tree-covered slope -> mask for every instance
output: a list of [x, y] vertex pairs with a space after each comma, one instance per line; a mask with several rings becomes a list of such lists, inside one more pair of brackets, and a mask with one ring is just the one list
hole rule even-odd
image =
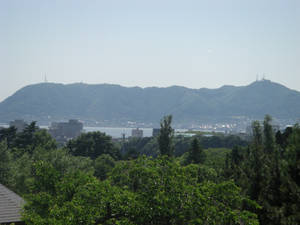
[[163, 115], [172, 114], [177, 122], [195, 122], [240, 116], [245, 116], [258, 118], [262, 117], [266, 114], [270, 114], [278, 118], [288, 119], [299, 118], [300, 112], [300, 92], [289, 89], [281, 85], [267, 80], [262, 80], [246, 86], [237, 87], [233, 86], [226, 86], [216, 89], [192, 89], [176, 86], [165, 88], [159, 88], [155, 87], [145, 88], [134, 87], [130, 88], [114, 85], [105, 84], [91, 85], [79, 83], [66, 85], [51, 83], [44, 83], [27, 86], [19, 90], [14, 94], [0, 103], [0, 122], [6, 122], [13, 119], [20, 118], [40, 120], [53, 120], [73, 118], [97, 120], [103, 121], [103, 120], [119, 122], [131, 120], [145, 122], [157, 122]]

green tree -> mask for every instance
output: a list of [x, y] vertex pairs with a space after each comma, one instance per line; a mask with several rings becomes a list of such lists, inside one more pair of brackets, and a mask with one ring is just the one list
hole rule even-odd
[[263, 126], [264, 124], [263, 128], [264, 138], [263, 137], [264, 143], [264, 151], [267, 153], [272, 153], [274, 151], [275, 145], [275, 138], [273, 129], [271, 123], [272, 119], [270, 115], [266, 115], [264, 119]]
[[300, 128], [297, 123], [293, 128], [287, 131], [289, 137], [287, 141], [287, 146], [284, 152], [283, 156], [284, 160], [282, 162], [281, 166], [282, 178], [280, 187], [281, 195], [281, 204], [280, 211], [285, 215], [281, 218], [282, 224], [300, 224], [300, 163]]
[[33, 154], [25, 153], [19, 157], [13, 160], [11, 167], [12, 167], [11, 173], [12, 181], [10, 186], [13, 190], [21, 195], [23, 195], [29, 192], [32, 185], [32, 182], [34, 179], [33, 169], [36, 162], [43, 161], [47, 162], [61, 174], [63, 175], [69, 173], [73, 171], [79, 170], [86, 173], [94, 173], [93, 163], [92, 160], [86, 157], [76, 157], [71, 155], [64, 149], [58, 149], [46, 150], [40, 147], [35, 150]]
[[282, 134], [280, 130], [277, 131], [275, 136], [276, 138], [276, 144], [280, 145], [281, 148], [284, 149], [287, 147], [289, 137], [292, 133], [293, 132], [293, 128], [291, 127], [287, 127], [283, 133]]
[[34, 181], [31, 190], [31, 194], [27, 195], [23, 216], [25, 224], [63, 224], [72, 225], [83, 224], [88, 225], [101, 224], [110, 225], [115, 224], [136, 225], [140, 224], [151, 225], [163, 225], [168, 224], [172, 225], [191, 224], [223, 224], [227, 225], [236, 224], [258, 225], [256, 214], [243, 209], [243, 205], [246, 201], [254, 208], [258, 207], [255, 203], [242, 196], [239, 189], [232, 181], [216, 184], [204, 178], [199, 184], [198, 176], [199, 172], [198, 165], [193, 164], [187, 167], [182, 167], [175, 161], [165, 156], [156, 159], [141, 157], [136, 160], [121, 162], [115, 167], [107, 180], [101, 182], [89, 174], [85, 174], [77, 170], [63, 175], [47, 162], [38, 161], [34, 167]]
[[37, 148], [41, 147], [45, 150], [47, 151], [52, 150], [57, 148], [57, 144], [56, 142], [47, 131], [48, 130], [43, 129], [39, 129], [34, 133], [32, 141], [32, 146], [33, 148]]
[[32, 155], [36, 148], [42, 147], [47, 150], [54, 149], [57, 147], [55, 141], [45, 129], [41, 129], [37, 126], [35, 121], [25, 127], [25, 128], [22, 132], [18, 133], [16, 138], [14, 147], [15, 147], [14, 151], [17, 156], [17, 157], [25, 153], [26, 152]]
[[263, 143], [262, 136], [262, 129], [259, 121], [254, 121], [251, 126], [252, 128], [252, 143], [256, 148], [260, 148], [261, 147]]
[[187, 159], [187, 163], [189, 164], [191, 163], [200, 164], [204, 163], [206, 157], [204, 152], [201, 146], [200, 145], [199, 140], [197, 138], [193, 138], [190, 149], [189, 154]]
[[112, 138], [104, 133], [98, 132], [87, 132], [89, 133], [84, 133], [79, 136], [78, 138], [71, 140], [67, 143], [67, 148], [71, 154], [75, 156], [79, 156], [90, 157], [91, 159], [95, 159], [99, 156], [103, 154], [107, 154], [114, 158], [114, 159], [118, 159], [121, 157], [120, 152], [120, 150], [113, 144], [112, 139]]
[[94, 164], [95, 171], [94, 175], [101, 180], [105, 180], [107, 177], [109, 172], [113, 169], [115, 165], [115, 161], [110, 155], [106, 154], [102, 154], [97, 158], [95, 159]]
[[7, 147], [7, 145], [5, 141], [1, 141], [3, 142], [0, 142], [0, 183], [7, 186], [9, 185], [11, 177], [11, 155]]
[[31, 147], [33, 145], [34, 141], [33, 142], [34, 137], [34, 133], [39, 129], [37, 128], [35, 120], [28, 125], [26, 125], [26, 126], [22, 132], [18, 134], [16, 142], [16, 147], [24, 149], [28, 148], [28, 150], [32, 150]]
[[[134, 159], [139, 158], [137, 157], [141, 154], [149, 153], [147, 152], [145, 152], [145, 148], [148, 143], [152, 141], [153, 137], [144, 137], [142, 138], [129, 138], [129, 140], [124, 143], [122, 149], [123, 159]], [[155, 150], [153, 149], [151, 149], [154, 154]]]
[[250, 173], [251, 173], [251, 178], [253, 182], [251, 183], [250, 188], [250, 193], [251, 199], [258, 200], [262, 189], [264, 186], [264, 182], [266, 181], [264, 178], [265, 173], [264, 172], [264, 161], [263, 146], [263, 142], [262, 129], [260, 124], [259, 121], [255, 121], [252, 123], [252, 127], [253, 139], [251, 145], [251, 153], [250, 157], [251, 157], [249, 168], [250, 166], [252, 169]]
[[[145, 157], [141, 157], [135, 161], [128, 162], [117, 165], [113, 171], [110, 177], [112, 184], [119, 186], [122, 189], [128, 190], [135, 193], [138, 205], [138, 209], [133, 207], [136, 214], [134, 218], [136, 224], [214, 224], [239, 224], [240, 222], [246, 224], [257, 224], [257, 220], [255, 219], [255, 215], [242, 209], [242, 202], [250, 200], [243, 197], [240, 193], [240, 189], [231, 182], [225, 182], [218, 184], [211, 182], [216, 176], [214, 170], [200, 165], [192, 164], [186, 167], [182, 167], [175, 161], [165, 156], [154, 160]], [[255, 203], [248, 201], [252, 206], [256, 207]], [[246, 215], [243, 220], [241, 215]]]
[[160, 153], [162, 155], [166, 155], [170, 157], [173, 156], [174, 152], [174, 147], [172, 141], [174, 135], [174, 131], [172, 127], [171, 128], [172, 119], [172, 115], [167, 115], [169, 116], [165, 116], [160, 123], [160, 132], [158, 137], [158, 141]]
[[13, 126], [9, 126], [11, 127], [5, 128], [0, 129], [0, 142], [5, 141], [6, 141], [7, 145], [8, 148], [12, 148], [15, 144], [15, 142], [17, 135], [17, 129]]
[[300, 224], [300, 194], [300, 175], [299, 167], [300, 163], [300, 128], [296, 125], [293, 129], [289, 129], [287, 134], [277, 134], [277, 140], [279, 145], [276, 145], [274, 135], [270, 121], [270, 117], [266, 116], [264, 123], [263, 132], [258, 121], [253, 123], [253, 140], [251, 144], [245, 151], [239, 148], [233, 149], [226, 161], [226, 176], [234, 179], [236, 184], [243, 188], [244, 193], [249, 195], [252, 200], [256, 200], [262, 207], [258, 212], [260, 223], [268, 225], [279, 224], [277, 225]]

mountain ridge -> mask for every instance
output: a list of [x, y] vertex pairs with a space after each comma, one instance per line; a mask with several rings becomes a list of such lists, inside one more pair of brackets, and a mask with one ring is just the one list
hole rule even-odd
[[288, 88], [278, 83], [272, 82], [268, 80], [257, 81], [245, 86], [239, 86], [225, 85], [219, 88], [213, 89], [204, 88], [194, 89], [176, 85], [164, 88], [156, 87], [126, 87], [115, 84], [92, 84], [76, 83], [70, 84], [48, 83], [42, 83], [29, 85], [20, 89], [0, 103], [0, 122], [6, 122], [18, 118], [23, 118], [29, 120], [48, 121], [61, 120], [70, 118], [74, 118], [83, 120], [104, 121], [114, 121], [117, 123], [128, 121], [149, 122], [151, 123], [159, 121], [161, 117], [167, 114], [173, 114], [175, 119], [179, 123], [199, 123], [203, 121], [229, 119], [234, 117], [243, 116], [253, 118], [261, 118], [266, 114], [270, 114], [275, 117], [285, 119], [296, 119], [300, 117], [300, 92]]

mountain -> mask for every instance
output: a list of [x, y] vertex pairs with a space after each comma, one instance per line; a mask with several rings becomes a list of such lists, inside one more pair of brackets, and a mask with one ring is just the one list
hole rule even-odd
[[296, 119], [300, 117], [300, 92], [288, 88], [280, 84], [272, 82], [268, 80], [263, 80], [252, 83], [247, 86], [226, 86], [216, 89], [193, 89], [177, 86], [163, 88], [151, 87], [147, 88], [131, 87], [132, 88], [106, 84], [92, 85], [80, 83], [66, 85], [53, 83], [43, 83], [27, 86], [17, 91], [17, 92], [0, 103], [0, 122], [6, 122], [18, 118], [23, 118], [28, 120], [47, 121], [51, 121], [75, 118], [87, 121], [111, 121], [117, 124], [122, 122], [129, 121], [156, 123], [161, 119], [163, 115], [170, 114], [174, 115], [174, 122], [181, 123], [186, 123], [212, 121], [223, 121], [238, 117], [261, 118], [266, 114], [270, 114], [274, 117], [281, 119]]

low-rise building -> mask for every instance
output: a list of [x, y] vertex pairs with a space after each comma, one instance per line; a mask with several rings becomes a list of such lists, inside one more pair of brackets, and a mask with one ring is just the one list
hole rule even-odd
[[78, 137], [81, 133], [83, 129], [83, 124], [77, 120], [70, 120], [67, 122], [53, 122], [49, 128], [49, 132], [53, 138], [57, 140], [60, 143], [64, 143], [71, 139]]
[[159, 135], [160, 131], [160, 128], [153, 128], [152, 133], [153, 138], [154, 137]]
[[9, 126], [14, 126], [17, 130], [17, 132], [22, 132], [28, 124], [23, 120], [19, 119], [12, 121], [9, 122]]
[[138, 128], [136, 129], [132, 129], [132, 136], [131, 134], [132, 137], [141, 138], [143, 137], [143, 130], [142, 130]]

